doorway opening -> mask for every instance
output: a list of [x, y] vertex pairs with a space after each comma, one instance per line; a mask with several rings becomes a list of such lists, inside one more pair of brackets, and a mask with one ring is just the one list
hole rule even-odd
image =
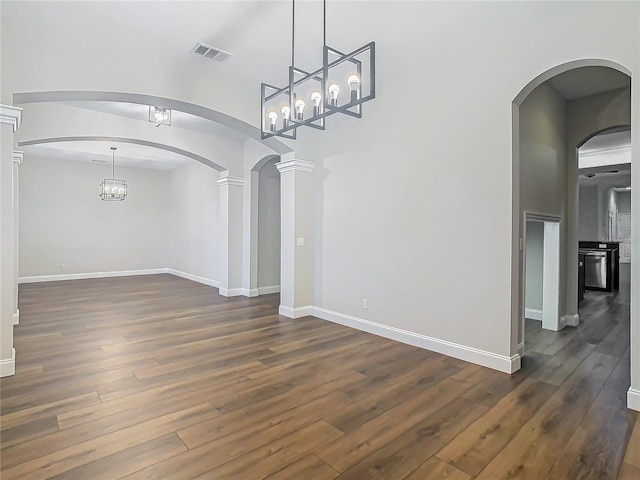
[[281, 261], [281, 207], [280, 174], [275, 165], [282, 159], [277, 155], [270, 155], [260, 160], [252, 169], [251, 174], [251, 249], [250, 296], [278, 293], [280, 292]]
[[[552, 68], [531, 81], [513, 101], [513, 140], [512, 323], [512, 353], [524, 355], [526, 342], [527, 357], [522, 360], [525, 369], [536, 369], [536, 378], [551, 380], [559, 385], [578, 375], [593, 377], [597, 374], [588, 365], [595, 365], [603, 358], [607, 360], [607, 374], [602, 377], [600, 396], [622, 396], [629, 387], [634, 367], [629, 357], [636, 354], [637, 342], [630, 342], [630, 326], [637, 329], [637, 320], [629, 316], [629, 304], [637, 300], [629, 274], [624, 275], [624, 263], [621, 263], [620, 291], [611, 292], [589, 291], [578, 311], [579, 281], [580, 203], [586, 200], [579, 190], [579, 148], [597, 133], [627, 130], [631, 121], [631, 80], [629, 72], [625, 67], [606, 60], [586, 59], [571, 62]], [[525, 250], [532, 246], [532, 233], [541, 237], [540, 256], [544, 257], [545, 218], [532, 218], [526, 212], [537, 212], [563, 219], [555, 224], [559, 231], [559, 266], [559, 275], [550, 282], [540, 281], [541, 285], [558, 294], [559, 306], [543, 328], [542, 301], [531, 307], [531, 288], [525, 275], [534, 271], [531, 254]], [[595, 249], [605, 239], [611, 243], [620, 242], [621, 258], [633, 254], [634, 245], [625, 248], [621, 235], [629, 230], [630, 212], [598, 205], [599, 223], [595, 229]], [[603, 190], [610, 199], [622, 194], [623, 204], [627, 205], [625, 193], [627, 186], [615, 184]], [[637, 388], [632, 383], [627, 403], [633, 409], [632, 394]], [[535, 306], [539, 320], [522, 320], [530, 317]], [[585, 411], [596, 400], [594, 396], [585, 400]], [[544, 261], [537, 265], [539, 277], [543, 275]], [[616, 413], [621, 419], [626, 412], [622, 406]], [[529, 327], [536, 325], [539, 329], [533, 333]], [[557, 331], [566, 325], [573, 327]]]
[[[522, 322], [540, 321], [538, 328], [557, 331], [565, 326], [560, 317], [560, 218], [527, 213], [525, 213], [524, 245], [525, 255], [525, 314]], [[521, 356], [525, 352], [524, 346], [521, 350]], [[526, 329], [525, 323], [522, 329]]]

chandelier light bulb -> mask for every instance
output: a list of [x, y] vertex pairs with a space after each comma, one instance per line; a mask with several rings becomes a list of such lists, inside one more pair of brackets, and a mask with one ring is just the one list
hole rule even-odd
[[289, 123], [290, 115], [290, 109], [289, 105], [285, 105], [281, 108], [281, 112], [283, 117], [283, 126], [284, 128], [288, 127]]
[[351, 90], [353, 90], [357, 89], [360, 84], [360, 78], [355, 74], [353, 74], [349, 76], [347, 81]]
[[318, 91], [314, 91], [311, 95], [311, 99], [313, 104], [313, 116], [315, 116], [319, 115], [320, 111], [320, 104], [322, 99], [322, 95]]
[[311, 95], [311, 97], [310, 97], [312, 101], [314, 106], [317, 107], [319, 106], [322, 98], [321, 94], [317, 91], [314, 91]]
[[351, 102], [358, 100], [359, 95], [360, 83], [360, 79], [357, 74], [353, 74], [349, 76], [347, 81], [350, 88], [351, 96]]
[[270, 121], [270, 127], [271, 131], [275, 131], [276, 129], [276, 125], [278, 117], [278, 115], [275, 111], [271, 111], [268, 115], [268, 117]]
[[332, 106], [337, 106], [338, 102], [337, 101], [340, 90], [340, 86], [336, 83], [334, 83], [330, 85], [328, 89], [331, 101], [330, 102]]
[[300, 98], [295, 101], [296, 116], [297, 120], [303, 120], [304, 117], [303, 114], [305, 106], [305, 103], [303, 99]]

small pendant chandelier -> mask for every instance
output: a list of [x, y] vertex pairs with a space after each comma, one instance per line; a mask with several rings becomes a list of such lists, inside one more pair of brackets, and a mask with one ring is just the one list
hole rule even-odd
[[171, 110], [167, 108], [156, 107], [154, 106], [149, 106], [149, 121], [155, 124], [156, 127], [163, 125], [171, 126]]
[[104, 179], [100, 185], [100, 198], [104, 201], [123, 201], [127, 195], [127, 185], [124, 180], [115, 180], [115, 155], [116, 147], [110, 147], [112, 151], [112, 179]]
[[[340, 113], [362, 118], [362, 104], [375, 98], [375, 43], [371, 42], [349, 53], [343, 53], [326, 45], [326, 0], [323, 1], [323, 66], [309, 73], [295, 66], [295, 0], [292, 0], [292, 22], [291, 65], [289, 69], [289, 83], [282, 87], [261, 83], [261, 139], [277, 136], [296, 140], [296, 129], [301, 126], [307, 126], [321, 130], [325, 130], [325, 118], [336, 113]], [[311, 100], [312, 109], [306, 109], [305, 99]], [[348, 90], [349, 94], [340, 96], [340, 92]]]

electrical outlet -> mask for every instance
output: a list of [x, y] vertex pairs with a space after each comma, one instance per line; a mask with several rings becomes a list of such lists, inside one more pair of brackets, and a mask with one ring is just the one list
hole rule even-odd
[[364, 309], [368, 309], [368, 299], [362, 299], [362, 308]]
[[62, 263], [60, 266], [60, 270], [63, 272], [66, 272], [66, 264]]

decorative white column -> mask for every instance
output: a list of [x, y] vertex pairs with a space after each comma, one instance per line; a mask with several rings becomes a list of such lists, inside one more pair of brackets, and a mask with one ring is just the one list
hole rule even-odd
[[314, 297], [314, 206], [313, 163], [308, 161], [294, 159], [282, 161], [276, 164], [281, 176], [281, 295], [279, 313], [290, 318], [297, 318], [311, 315]]
[[221, 275], [219, 293], [228, 297], [242, 295], [243, 259], [243, 188], [246, 181], [242, 178], [229, 176], [227, 172], [223, 172], [218, 180], [220, 188], [220, 206], [222, 231], [221, 236]]
[[14, 299], [13, 297], [14, 303], [13, 324], [18, 326], [19, 322], [18, 293], [19, 261], [19, 167], [23, 160], [23, 152], [13, 150], [13, 174], [12, 178], [13, 192], [13, 219], [14, 241]]
[[15, 260], [14, 244], [15, 240], [14, 227], [14, 191], [13, 186], [14, 178], [13, 145], [13, 136], [21, 122], [22, 114], [22, 109], [11, 106], [0, 105], [0, 376], [3, 377], [15, 374], [15, 351], [13, 347], [13, 320], [16, 303], [14, 296], [17, 291], [14, 266]]

